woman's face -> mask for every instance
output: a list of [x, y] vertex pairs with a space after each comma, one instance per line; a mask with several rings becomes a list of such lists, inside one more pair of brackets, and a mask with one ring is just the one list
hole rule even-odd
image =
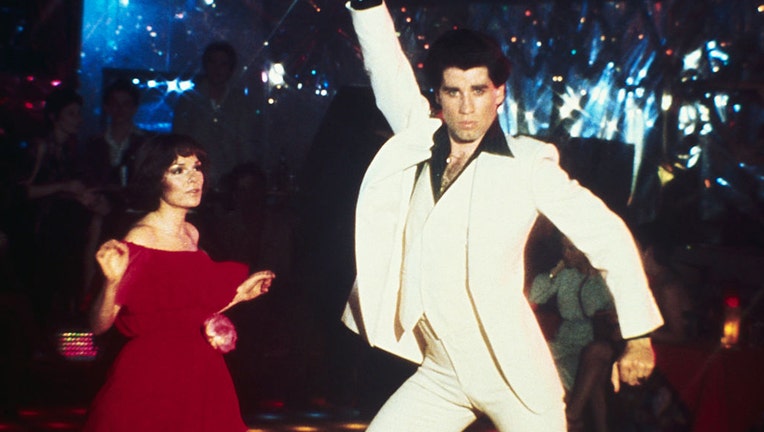
[[199, 205], [201, 201], [204, 176], [201, 170], [202, 165], [196, 155], [189, 156], [178, 156], [175, 160], [165, 172], [163, 179], [163, 191], [159, 205], [168, 205], [172, 207], [176, 207], [188, 209], [193, 208]]
[[54, 120], [55, 128], [63, 132], [67, 135], [75, 135], [77, 134], [82, 123], [81, 106], [77, 103], [71, 103], [63, 108]]

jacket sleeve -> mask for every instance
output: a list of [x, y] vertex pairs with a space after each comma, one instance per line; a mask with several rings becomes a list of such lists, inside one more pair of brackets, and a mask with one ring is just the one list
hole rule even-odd
[[365, 69], [369, 76], [378, 107], [386, 118], [395, 133], [430, 117], [430, 106], [426, 98], [422, 95], [410, 63], [399, 43], [392, 18], [385, 4], [362, 10], [356, 10], [350, 7], [348, 2], [348, 8], [351, 12], [352, 21], [361, 47]]
[[536, 207], [587, 256], [593, 266], [600, 271], [614, 300], [623, 337], [628, 338], [647, 334], [662, 325], [663, 321], [644, 274], [639, 253], [629, 230], [624, 222], [590, 191], [569, 178], [566, 172], [559, 167], [557, 150], [551, 145], [540, 145], [533, 159], [531, 186]]

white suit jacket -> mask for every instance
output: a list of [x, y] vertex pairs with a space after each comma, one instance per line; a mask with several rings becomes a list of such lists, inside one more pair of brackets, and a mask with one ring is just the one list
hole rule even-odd
[[[464, 203], [469, 209], [470, 221], [467, 238], [467, 288], [474, 302], [478, 321], [485, 331], [487, 344], [497, 360], [499, 369], [509, 385], [529, 409], [542, 412], [551, 401], [560, 402], [562, 390], [547, 344], [524, 294], [524, 249], [531, 229], [539, 213], [543, 213], [600, 269], [613, 295], [624, 338], [646, 334], [662, 324], [662, 319], [647, 284], [637, 249], [625, 224], [589, 191], [570, 179], [558, 164], [556, 147], [531, 138], [507, 136], [512, 157], [483, 152], [471, 163], [476, 164], [471, 196]], [[384, 5], [361, 11], [350, 11], [378, 105], [396, 133], [380, 150], [368, 168], [361, 186], [356, 211], [356, 255], [357, 277], [343, 316], [346, 325], [366, 338], [370, 344], [420, 364], [424, 355], [411, 332], [396, 331], [396, 312], [401, 273], [404, 227], [418, 163], [429, 158], [433, 132], [443, 123], [430, 117], [429, 104], [421, 94], [411, 67], [398, 42], [391, 18]]]

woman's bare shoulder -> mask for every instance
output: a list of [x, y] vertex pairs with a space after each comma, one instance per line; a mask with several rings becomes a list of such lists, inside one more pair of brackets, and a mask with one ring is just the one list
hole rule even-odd
[[132, 227], [124, 237], [124, 241], [147, 247], [154, 247], [157, 241], [157, 234], [154, 227], [139, 222]]

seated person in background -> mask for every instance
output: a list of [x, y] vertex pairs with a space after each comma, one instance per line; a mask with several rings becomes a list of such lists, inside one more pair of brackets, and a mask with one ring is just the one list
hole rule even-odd
[[533, 280], [528, 296], [532, 307], [554, 300], [562, 320], [557, 331], [548, 342], [566, 393], [566, 413], [569, 431], [582, 431], [584, 407], [590, 406], [596, 432], [607, 432], [605, 387], [617, 350], [607, 341], [595, 340], [594, 317], [598, 314], [614, 314], [612, 298], [600, 273], [592, 267], [585, 255], [575, 247], [567, 237], [561, 236], [563, 257], [549, 273], [540, 274]]
[[54, 89], [46, 98], [44, 112], [47, 127], [45, 135], [33, 140], [30, 146], [32, 165], [31, 171], [21, 183], [33, 213], [34, 234], [32, 239], [33, 249], [31, 256], [37, 269], [32, 276], [30, 295], [43, 332], [50, 338], [56, 326], [75, 318], [94, 249], [88, 249], [101, 217], [109, 212], [109, 202], [87, 181], [79, 151], [79, 135], [82, 122], [81, 110], [84, 101], [73, 87], [62, 86]]
[[45, 100], [44, 114], [47, 125], [47, 133], [42, 137], [34, 139], [30, 148], [34, 162], [31, 172], [23, 182], [26, 187], [28, 197], [32, 200], [58, 199], [76, 202], [91, 211], [100, 212], [105, 211], [101, 197], [86, 185], [86, 176], [84, 169], [88, 164], [81, 159], [79, 152], [79, 135], [82, 122], [81, 111], [84, 99], [71, 87], [60, 87], [53, 90]]

